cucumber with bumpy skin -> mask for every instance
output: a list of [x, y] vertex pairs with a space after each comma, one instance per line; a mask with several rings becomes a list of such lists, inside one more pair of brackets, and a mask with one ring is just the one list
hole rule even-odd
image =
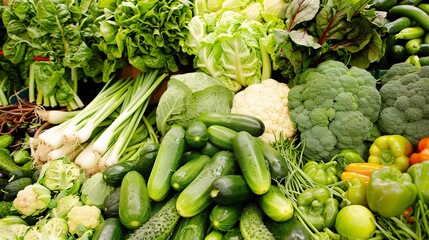
[[170, 192], [171, 184], [170, 184], [172, 175], [179, 167], [180, 161], [184, 152], [185, 148], [185, 130], [179, 125], [171, 125], [171, 127], [161, 141], [157, 155], [151, 172], [148, 180], [147, 187], [150, 198], [155, 201], [162, 201], [168, 194]]
[[148, 221], [144, 223], [141, 227], [137, 229], [129, 235], [128, 240], [164, 240], [168, 238], [171, 234], [180, 218], [180, 216], [177, 211], [176, 208], [177, 195], [175, 195], [164, 204], [154, 215], [150, 217]]
[[244, 209], [240, 217], [239, 224], [240, 231], [242, 235], [245, 240], [252, 240], [256, 239], [261, 240], [275, 240], [273, 235], [266, 226], [263, 221], [263, 213], [261, 209], [257, 205], [253, 203], [249, 203]]

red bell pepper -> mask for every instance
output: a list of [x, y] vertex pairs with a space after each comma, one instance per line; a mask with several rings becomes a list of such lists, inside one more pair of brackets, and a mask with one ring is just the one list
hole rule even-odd
[[425, 161], [429, 161], [429, 137], [425, 137], [427, 138], [422, 138], [419, 142], [417, 148], [417, 152], [413, 153], [410, 157], [410, 165], [416, 164]]

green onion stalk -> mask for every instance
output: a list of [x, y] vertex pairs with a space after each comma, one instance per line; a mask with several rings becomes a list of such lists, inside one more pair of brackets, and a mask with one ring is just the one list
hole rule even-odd
[[303, 212], [298, 208], [297, 201], [299, 195], [307, 189], [312, 189], [320, 187], [326, 188], [331, 193], [331, 197], [337, 198], [347, 202], [347, 201], [344, 197], [343, 182], [327, 185], [322, 185], [318, 184], [302, 170], [306, 160], [303, 156], [304, 145], [295, 138], [290, 140], [281, 137], [274, 142], [273, 147], [279, 151], [286, 160], [289, 174], [286, 178], [278, 182], [278, 186], [285, 196], [291, 200], [295, 211], [295, 215], [306, 229], [313, 239], [334, 239], [339, 237], [339, 235], [334, 233], [328, 228], [323, 229], [323, 232], [316, 229], [316, 227], [311, 223]]

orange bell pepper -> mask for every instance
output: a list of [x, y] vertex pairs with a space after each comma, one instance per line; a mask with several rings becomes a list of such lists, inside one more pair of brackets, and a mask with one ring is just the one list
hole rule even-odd
[[351, 163], [347, 165], [345, 169], [342, 173], [341, 176], [341, 180], [345, 181], [349, 181], [353, 178], [357, 178], [363, 182], [363, 183], [368, 184], [369, 180], [370, 180], [370, 176], [373, 171], [382, 167], [383, 167], [383, 165], [374, 163], [369, 163], [365, 162], [363, 163]]
[[427, 138], [422, 138], [419, 142], [417, 148], [417, 152], [413, 153], [410, 157], [410, 165], [416, 164], [425, 161], [429, 161], [429, 137], [425, 137]]

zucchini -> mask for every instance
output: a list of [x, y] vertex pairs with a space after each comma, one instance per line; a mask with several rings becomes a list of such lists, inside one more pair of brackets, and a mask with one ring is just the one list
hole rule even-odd
[[247, 184], [246, 181], [242, 175], [225, 175], [217, 178], [212, 184], [212, 189], [210, 193], [211, 198], [218, 204], [228, 205], [246, 202], [254, 198], [255, 194], [251, 190]]
[[229, 231], [234, 228], [237, 224], [240, 216], [243, 209], [242, 205], [238, 204], [234, 205], [223, 205], [217, 204], [211, 209], [210, 216], [210, 223], [214, 230], [222, 232], [226, 232]]
[[150, 218], [151, 214], [151, 205], [145, 181], [141, 174], [136, 171], [129, 171], [124, 177], [121, 184], [120, 189], [119, 214], [119, 218], [121, 222], [126, 228], [131, 229], [135, 229], [141, 226]]
[[429, 56], [429, 43], [421, 43], [419, 47], [419, 52], [416, 54], [420, 57], [422, 57]]
[[193, 159], [198, 157], [202, 155], [204, 155], [199, 152], [194, 150], [189, 150], [191, 151], [187, 151], [183, 153], [181, 161], [181, 164], [185, 164]]
[[376, 0], [373, 4], [373, 6], [376, 10], [381, 11], [388, 11], [389, 9], [397, 4], [397, 0]]
[[205, 208], [205, 210], [198, 214], [192, 217], [188, 218], [180, 218], [178, 223], [174, 231], [170, 240], [204, 240], [205, 237], [210, 226], [209, 214], [209, 210]]
[[415, 38], [417, 39], [412, 39], [406, 42], [408, 43], [405, 44], [405, 48], [408, 55], [415, 55], [420, 52], [420, 46], [422, 42], [422, 39], [420, 38]]
[[423, 1], [424, 0], [402, 0], [398, 2], [397, 5], [417, 5]]
[[183, 165], [175, 172], [173, 174], [171, 178], [171, 185], [174, 190], [178, 191], [182, 191], [185, 187], [191, 183], [202, 170], [211, 160], [210, 156], [204, 155], [200, 155], [200, 156], [191, 160]]
[[196, 120], [191, 122], [185, 132], [185, 137], [186, 143], [190, 146], [194, 148], [198, 148], [203, 147], [208, 140], [207, 126], [202, 122], [200, 121], [196, 121]]
[[31, 178], [25, 177], [24, 178], [20, 178], [12, 181], [7, 184], [2, 191], [4, 192], [4, 194], [3, 199], [7, 201], [11, 201], [15, 199], [19, 191], [23, 190], [26, 186], [30, 185], [33, 183]]
[[129, 235], [127, 239], [132, 240], [165, 240], [170, 236], [178, 222], [180, 218], [180, 216], [177, 211], [176, 208], [177, 195], [173, 195], [153, 216], [150, 217], [148, 221]]
[[281, 155], [281, 153], [269, 144], [263, 141], [263, 140], [259, 138], [255, 138], [255, 140], [259, 147], [262, 151], [265, 159], [268, 163], [270, 171], [271, 177], [277, 180], [279, 180], [286, 177], [288, 173], [288, 169], [287, 167], [285, 158]]
[[256, 239], [261, 240], [275, 240], [273, 235], [266, 226], [263, 221], [263, 213], [261, 209], [257, 205], [253, 203], [248, 203], [250, 204], [246, 205], [240, 217], [239, 224], [240, 231], [242, 235], [245, 240], [252, 240]]
[[106, 217], [110, 218], [114, 218], [119, 217], [119, 212], [120, 192], [120, 187], [116, 187], [104, 200], [103, 205], [104, 205], [103, 210]]
[[268, 218], [265, 220], [265, 224], [269, 231], [274, 235], [275, 239], [280, 240], [304, 240], [311, 239], [312, 237], [309, 231], [306, 226], [303, 225], [296, 217], [292, 217], [292, 218], [284, 222], [279, 223], [272, 220]]
[[223, 238], [223, 233], [222, 233], [218, 231], [213, 230], [203, 239], [206, 240], [222, 240]]
[[271, 185], [271, 176], [268, 165], [265, 160], [262, 150], [260, 149], [253, 136], [248, 133], [244, 131], [239, 131], [233, 141], [234, 156], [247, 183], [249, 187], [255, 194], [260, 195], [266, 193], [269, 189]]
[[292, 218], [294, 211], [293, 205], [291, 200], [286, 197], [281, 191], [279, 187], [272, 185], [269, 191], [263, 195], [259, 197], [258, 202], [261, 208], [266, 215], [273, 220], [277, 222], [283, 222], [288, 220]]
[[403, 16], [405, 17], [401, 17], [397, 18], [394, 20], [385, 24], [384, 26], [389, 34], [395, 34], [399, 32], [403, 29], [411, 26], [412, 24], [412, 22], [410, 18]]
[[243, 238], [243, 236], [242, 236], [239, 228], [237, 227], [236, 227], [225, 233], [222, 239], [223, 240], [242, 240]]
[[3, 134], [5, 135], [0, 135], [0, 148], [7, 148], [14, 142], [14, 138], [13, 135], [9, 134]]
[[402, 16], [408, 17], [416, 22], [427, 31], [429, 31], [429, 15], [426, 13], [421, 9], [416, 6], [410, 5], [396, 5], [391, 8], [388, 13], [394, 17], [404, 17]]
[[107, 218], [97, 227], [92, 238], [92, 240], [119, 240], [123, 239], [123, 237], [124, 231], [120, 221], [119, 218]]
[[191, 217], [196, 215], [201, 212], [213, 202], [213, 201], [210, 195], [211, 187], [214, 180], [220, 176], [230, 174], [234, 172], [236, 165], [233, 154], [229, 151], [220, 151], [213, 156], [211, 162], [207, 164], [194, 180], [181, 192], [179, 194], [176, 205], [177, 210], [182, 217]]
[[413, 27], [408, 27], [403, 29], [399, 32], [395, 34], [395, 39], [399, 39], [408, 40], [417, 39], [423, 37], [425, 33], [425, 29], [419, 26], [415, 26]]
[[178, 169], [182, 155], [183, 155], [185, 147], [185, 138], [184, 140], [185, 130], [179, 125], [173, 124], [161, 141], [159, 149], [152, 169], [149, 178], [147, 186], [149, 195], [152, 200], [156, 201], [160, 201], [166, 198], [170, 190], [171, 186], [171, 177], [174, 172]]
[[265, 127], [264, 123], [258, 118], [248, 115], [243, 114], [225, 113], [204, 113], [197, 117], [197, 120], [201, 121], [205, 123], [208, 128], [212, 125], [220, 125], [229, 128], [238, 132], [241, 131], [245, 131], [256, 137], [260, 136], [264, 133]]
[[198, 150], [202, 153], [202, 154], [207, 155], [211, 157], [215, 155], [218, 152], [222, 150], [220, 149], [214, 145], [214, 144], [209, 141], [208, 141], [205, 146]]
[[233, 150], [232, 141], [235, 136], [236, 136], [237, 132], [237, 131], [230, 129], [230, 128], [219, 125], [211, 125], [207, 130], [210, 142], [217, 147], [224, 150]]
[[[7, 172], [11, 172], [15, 170], [21, 170], [21, 167], [15, 163], [12, 157], [5, 151], [0, 151], [0, 170], [3, 170]], [[6, 136], [8, 135], [4, 135], [2, 136]]]

